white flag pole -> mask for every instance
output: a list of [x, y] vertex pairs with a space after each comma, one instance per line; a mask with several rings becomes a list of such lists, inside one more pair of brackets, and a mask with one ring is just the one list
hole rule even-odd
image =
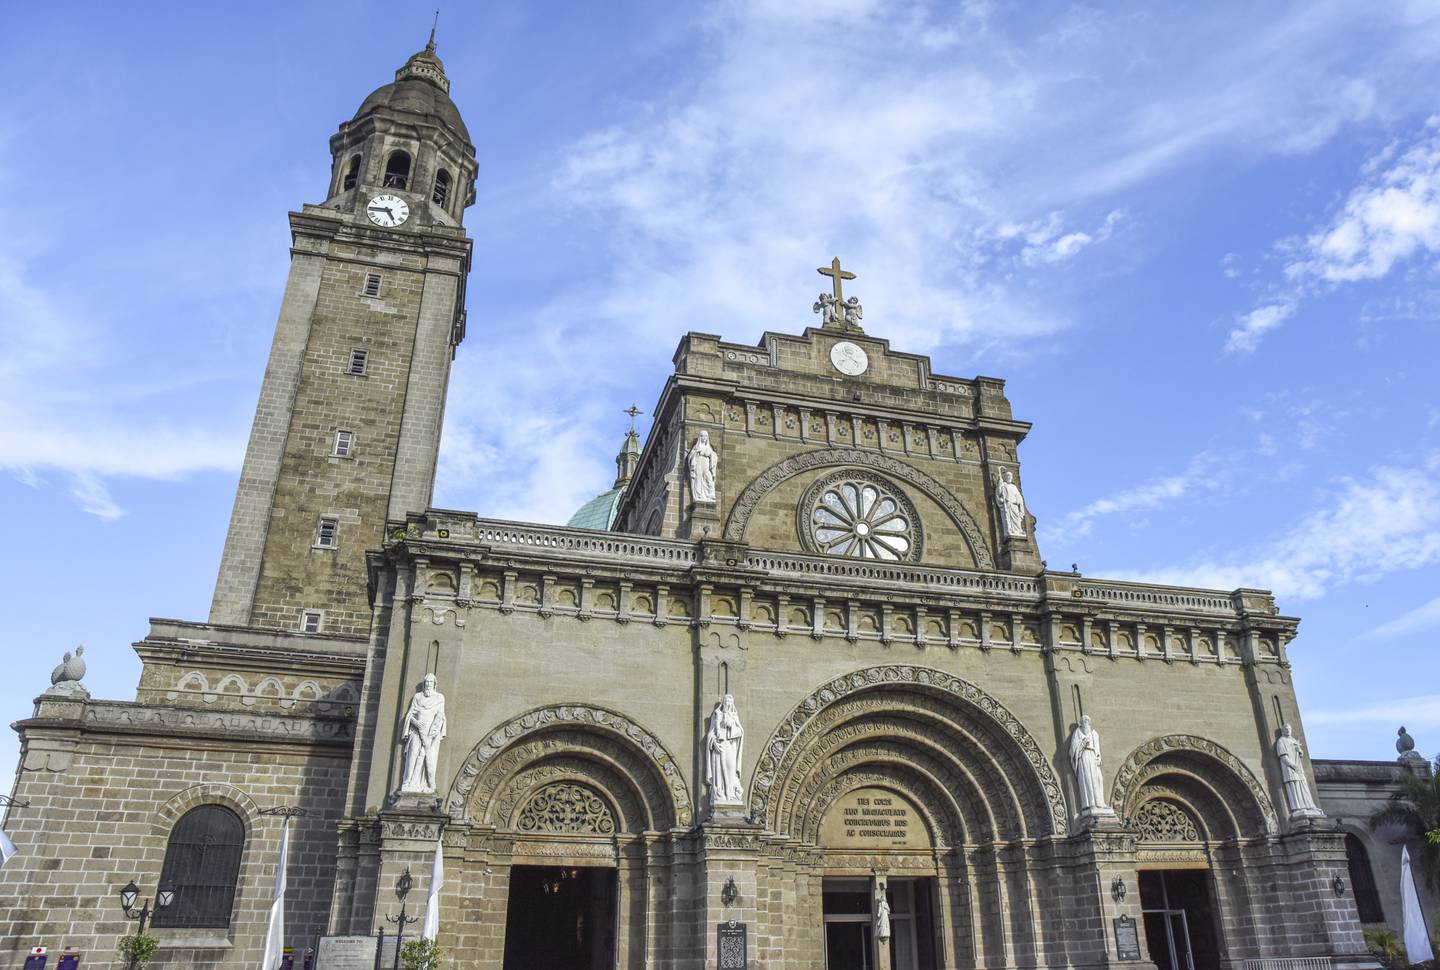
[[1415, 964], [1435, 959], [1429, 938], [1413, 875], [1408, 847], [1402, 846], [1401, 888], [1403, 915], [1403, 940], [1410, 963]]
[[264, 955], [260, 970], [279, 970], [283, 956], [284, 924], [284, 910], [289, 838], [291, 820], [288, 814], [285, 819], [280, 848], [279, 858], [269, 914], [269, 918]]
[[437, 839], [424, 921], [420, 937], [426, 940], [435, 941], [438, 935], [440, 918], [440, 894], [444, 884], [444, 868], [441, 842]]

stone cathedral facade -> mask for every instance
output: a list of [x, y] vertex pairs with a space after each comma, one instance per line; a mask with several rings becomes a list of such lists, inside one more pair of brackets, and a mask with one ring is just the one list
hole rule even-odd
[[174, 886], [177, 900], [155, 917], [162, 967], [251, 968], [260, 960], [285, 808], [292, 809], [286, 940], [300, 952], [325, 936], [366, 935], [398, 912], [397, 879], [413, 874], [410, 915], [422, 908], [437, 844], [445, 862], [439, 943], [454, 968], [763, 968], [798, 970], [1063, 967], [1216, 968], [1303, 957], [1306, 968], [1368, 966], [1341, 829], [1317, 808], [1287, 651], [1298, 625], [1262, 590], [1213, 591], [1110, 581], [1046, 567], [1024, 499], [1020, 449], [1028, 431], [1001, 379], [947, 376], [864, 327], [838, 260], [815, 307], [797, 307], [794, 334], [682, 334], [646, 440], [627, 438], [616, 484], [584, 529], [511, 522], [430, 507], [449, 370], [467, 330], [463, 306], [471, 243], [462, 224], [477, 175], [476, 153], [431, 42], [338, 128], [326, 200], [290, 214], [294, 254], [207, 623], [156, 619], [136, 648], [145, 664], [134, 701], [96, 700], [64, 670], [18, 727], [23, 758], [6, 827], [23, 851], [0, 871], [0, 949], [13, 961], [35, 944], [77, 946], [104, 964], [129, 924], [114, 900], [121, 885]]

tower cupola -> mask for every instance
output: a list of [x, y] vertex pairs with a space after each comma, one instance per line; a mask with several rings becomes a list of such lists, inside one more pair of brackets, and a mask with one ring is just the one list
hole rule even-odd
[[333, 160], [331, 189], [324, 206], [354, 213], [359, 220], [367, 217], [370, 200], [383, 195], [403, 200], [413, 226], [461, 226], [464, 209], [474, 202], [475, 150], [461, 114], [449, 95], [451, 84], [436, 50], [433, 32], [428, 43], [395, 71], [395, 80], [374, 90], [331, 139]]

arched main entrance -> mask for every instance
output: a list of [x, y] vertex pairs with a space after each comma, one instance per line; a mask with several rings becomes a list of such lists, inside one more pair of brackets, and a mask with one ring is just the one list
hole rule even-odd
[[921, 970], [934, 966], [1045, 962], [1034, 872], [1038, 843], [1064, 832], [1066, 817], [1058, 780], [1029, 732], [1004, 706], [977, 686], [940, 671], [908, 665], [886, 665], [859, 670], [835, 679], [813, 691], [785, 717], [767, 743], [751, 782], [751, 814], [768, 829], [804, 847], [807, 868], [780, 877], [794, 882], [771, 887], [809, 905], [792, 913], [800, 940], [826, 954], [828, 970], [850, 970], [863, 948], [879, 946], [879, 898], [886, 898], [892, 932], [885, 945], [894, 970]]
[[494, 729], [468, 756], [448, 797], [449, 808], [468, 824], [488, 876], [477, 893], [495, 902], [479, 912], [481, 935], [499, 940], [492, 964], [511, 969], [592, 970], [646, 966], [658, 945], [647, 917], [660, 886], [652, 867], [654, 843], [691, 819], [689, 794], [673, 758], [648, 731], [616, 712], [588, 705], [560, 705], [532, 711]]

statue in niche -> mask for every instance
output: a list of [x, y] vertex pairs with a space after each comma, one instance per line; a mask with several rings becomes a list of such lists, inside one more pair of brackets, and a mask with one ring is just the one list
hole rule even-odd
[[874, 923], [876, 940], [885, 941], [891, 937], [891, 912], [886, 893], [886, 887], [884, 883], [877, 884]]
[[1281, 732], [1275, 743], [1275, 751], [1279, 763], [1285, 797], [1291, 819], [1323, 817], [1324, 813], [1315, 802], [1305, 775], [1303, 763], [1304, 749], [1292, 735], [1292, 730], [1289, 723], [1282, 725]]
[[995, 486], [995, 502], [998, 508], [1002, 537], [1006, 539], [1026, 537], [1025, 521], [1026, 509], [1020, 489], [1014, 482], [1013, 472], [1005, 468], [997, 480]]
[[732, 694], [726, 694], [717, 704], [711, 714], [709, 727], [704, 740], [705, 764], [705, 779], [709, 787], [712, 806], [741, 804], [743, 800], [741, 771], [744, 732]]
[[1092, 725], [1090, 715], [1083, 715], [1071, 735], [1068, 747], [1069, 758], [1075, 777], [1079, 814], [1083, 816], [1106, 815], [1114, 814], [1105, 799], [1101, 749], [1099, 733]]
[[436, 789], [436, 770], [440, 743], [446, 735], [445, 703], [444, 696], [435, 689], [437, 680], [435, 674], [427, 673], [421, 687], [413, 696], [403, 722], [404, 754], [402, 793], [432, 794]]
[[716, 501], [715, 482], [718, 463], [718, 456], [711, 446], [708, 431], [701, 431], [687, 456], [687, 465], [693, 502], [712, 503]]

